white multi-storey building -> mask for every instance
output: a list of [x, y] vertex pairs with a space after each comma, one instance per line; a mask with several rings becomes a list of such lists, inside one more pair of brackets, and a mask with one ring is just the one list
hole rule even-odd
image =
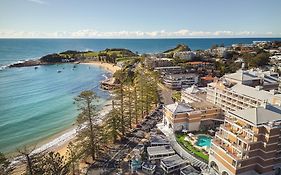
[[253, 108], [261, 106], [263, 103], [268, 102], [266, 103], [281, 105], [281, 94], [278, 94], [276, 88], [276, 84], [275, 77], [279, 77], [274, 74], [271, 76], [268, 74], [257, 73], [255, 74], [247, 72], [238, 72], [230, 75], [226, 75], [220, 79], [215, 80], [213, 83], [208, 84], [207, 89], [207, 101], [208, 101], [222, 108], [223, 111], [229, 111], [240, 110], [248, 108]]

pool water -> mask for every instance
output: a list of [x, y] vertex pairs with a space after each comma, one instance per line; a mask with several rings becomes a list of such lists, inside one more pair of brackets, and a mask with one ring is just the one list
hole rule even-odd
[[199, 135], [197, 139], [196, 145], [201, 147], [205, 147], [204, 146], [210, 147], [211, 143], [211, 137], [204, 135]]

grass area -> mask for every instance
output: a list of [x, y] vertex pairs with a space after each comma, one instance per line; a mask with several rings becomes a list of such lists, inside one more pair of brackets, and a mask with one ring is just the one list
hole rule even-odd
[[131, 60], [133, 58], [129, 57], [120, 57], [122, 58], [117, 58], [116, 60], [117, 62]]
[[85, 53], [84, 52], [84, 56], [89, 57], [93, 57], [98, 56], [98, 52], [94, 52], [93, 51]]
[[198, 157], [206, 161], [208, 161], [209, 157], [209, 156], [204, 153], [203, 151], [199, 150], [193, 146], [190, 142], [184, 140], [185, 136], [186, 135], [181, 134], [177, 134], [176, 137], [178, 143], [186, 150], [191, 153], [192, 153]]

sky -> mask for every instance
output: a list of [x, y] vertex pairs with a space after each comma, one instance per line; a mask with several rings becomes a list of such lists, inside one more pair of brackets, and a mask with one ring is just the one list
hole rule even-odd
[[0, 0], [0, 38], [168, 38], [215, 37], [219, 38], [224, 37], [281, 37], [281, 0]]

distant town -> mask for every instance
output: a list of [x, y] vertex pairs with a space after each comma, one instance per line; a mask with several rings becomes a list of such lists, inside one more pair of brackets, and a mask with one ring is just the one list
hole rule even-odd
[[[191, 50], [188, 46], [180, 44], [174, 48], [161, 53], [145, 54], [135, 53], [129, 50], [116, 48], [99, 51], [69, 51], [45, 56], [37, 60], [31, 60], [11, 65], [10, 67], [32, 66], [40, 70], [42, 65], [53, 64], [72, 63], [75, 70], [78, 64], [91, 63], [99, 63], [99, 67], [108, 64], [119, 68], [113, 72], [113, 76], [99, 83], [102, 89], [109, 90], [112, 94], [112, 109], [101, 123], [90, 127], [98, 128], [99, 132], [94, 131], [96, 140], [84, 143], [95, 145], [94, 153], [91, 147], [85, 147], [84, 152], [74, 156], [75, 164], [70, 171], [74, 174], [169, 174], [192, 175], [252, 175], [259, 174], [266, 175], [281, 174], [281, 141], [280, 137], [281, 121], [281, 41], [256, 41], [251, 44], [234, 44], [228, 47], [222, 44], [214, 45], [208, 50]], [[80, 139], [76, 145], [83, 144]], [[87, 96], [81, 93], [79, 98]], [[59, 70], [61, 74], [65, 70]]]

